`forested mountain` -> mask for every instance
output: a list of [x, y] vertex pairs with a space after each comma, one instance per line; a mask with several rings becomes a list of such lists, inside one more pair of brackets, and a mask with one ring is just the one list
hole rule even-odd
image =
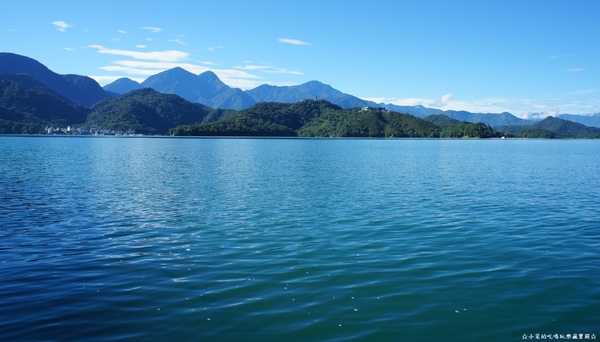
[[0, 133], [4, 134], [25, 133], [43, 133], [46, 126], [66, 126], [85, 122], [89, 108], [78, 105], [58, 94], [41, 83], [24, 74], [19, 75], [13, 74], [0, 74]]
[[459, 120], [454, 119], [442, 114], [439, 114], [435, 115], [431, 115], [424, 118], [424, 120], [425, 120], [434, 124], [441, 127], [456, 124], [460, 122]]
[[571, 121], [575, 122], [591, 127], [596, 127], [600, 128], [600, 113], [596, 113], [588, 116], [584, 115], [564, 114], [562, 114], [557, 116], [558, 119], [562, 119]]
[[60, 75], [55, 73], [39, 62], [31, 58], [11, 53], [0, 53], [0, 73], [26, 74], [67, 98], [81, 105], [90, 106], [99, 101], [105, 98], [111, 97], [96, 81], [86, 76], [74, 75]]
[[318, 101], [304, 100], [294, 104], [267, 102], [259, 103], [245, 110], [236, 113], [216, 122], [180, 127], [170, 130], [173, 135], [188, 135], [196, 136], [200, 135], [219, 136], [296, 136], [296, 130], [303, 126], [315, 118], [329, 111], [341, 110], [340, 107], [323, 100]]
[[98, 126], [113, 130], [134, 130], [138, 133], [155, 134], [167, 134], [170, 129], [177, 126], [202, 122], [212, 114], [213, 110], [202, 105], [189, 102], [176, 95], [170, 94], [163, 94], [149, 88], [129, 92], [117, 98], [104, 100], [93, 106], [86, 122], [87, 126]]
[[562, 119], [552, 117], [548, 117], [545, 119], [528, 126], [507, 126], [499, 127], [497, 130], [511, 134], [518, 137], [537, 138], [562, 138], [566, 137], [577, 138], [583, 138], [596, 137], [600, 136], [600, 128], [594, 127], [589, 127], [582, 124]]
[[547, 117], [547, 118], [539, 122], [532, 125], [533, 128], [541, 129], [549, 131], [555, 133], [568, 136], [572, 136], [578, 138], [600, 135], [600, 128], [590, 127], [586, 126], [582, 124], [570, 121], [552, 117]]
[[333, 137], [468, 137], [493, 137], [498, 136], [490, 127], [479, 123], [475, 124], [471, 123], [461, 122], [442, 127], [411, 115], [385, 111], [380, 108], [360, 108], [344, 109], [327, 101], [304, 100], [294, 104], [276, 103], [261, 103], [217, 122], [180, 127], [170, 130], [173, 135], [185, 135], [200, 136], [204, 135], [233, 136], [253, 136], [257, 135], [272, 136]]

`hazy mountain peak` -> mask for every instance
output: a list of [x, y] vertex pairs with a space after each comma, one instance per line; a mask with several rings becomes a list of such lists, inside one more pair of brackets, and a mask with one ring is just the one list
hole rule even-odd
[[195, 78], [196, 75], [180, 67], [174, 67], [174, 68], [166, 70], [154, 75], [147, 78], [142, 84], [152, 81], [156, 79], [177, 79], [181, 78], [188, 79]]
[[225, 85], [215, 73], [211, 71], [206, 71], [197, 76], [199, 79], [212, 85], [218, 87], [227, 87], [229, 86]]
[[119, 94], [123, 94], [135, 90], [140, 89], [142, 86], [137, 82], [126, 77], [118, 79], [111, 83], [102, 87], [106, 90]]

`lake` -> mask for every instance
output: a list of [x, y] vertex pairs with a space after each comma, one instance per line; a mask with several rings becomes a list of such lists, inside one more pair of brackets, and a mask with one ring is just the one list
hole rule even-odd
[[186, 340], [253, 341], [519, 340], [540, 338], [571, 339], [574, 334], [590, 340], [600, 335], [600, 140], [228, 139], [1, 136], [0, 141], [0, 340]]

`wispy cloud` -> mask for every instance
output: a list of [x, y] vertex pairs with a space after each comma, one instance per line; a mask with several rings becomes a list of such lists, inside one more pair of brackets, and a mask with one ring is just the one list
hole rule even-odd
[[70, 47], [64, 47], [63, 50], [71, 52], [75, 51], [76, 50]]
[[296, 45], [311, 45], [311, 43], [296, 39], [284, 38], [279, 38], [278, 41], [282, 43]]
[[184, 46], [188, 46], [189, 45], [180, 39], [178, 38], [174, 38], [176, 39], [170, 39], [169, 42], [173, 42]]
[[269, 65], [245, 64], [247, 65], [235, 66], [234, 65], [234, 69], [245, 70], [255, 71], [259, 71], [270, 74], [286, 74], [299, 75], [303, 75], [302, 71], [291, 70], [283, 68], [276, 67]]
[[415, 106], [420, 105], [426, 107], [432, 108], [443, 109], [448, 105], [453, 95], [452, 93], [448, 93], [437, 99], [417, 98], [366, 98], [364, 99], [379, 103], [394, 104], [400, 106]]
[[154, 51], [144, 52], [128, 50], [114, 49], [107, 48], [103, 46], [99, 45], [89, 45], [90, 48], [94, 48], [98, 50], [98, 53], [131, 57], [131, 58], [143, 60], [152, 60], [164, 62], [175, 62], [184, 60], [189, 58], [189, 53], [182, 51], [176, 50]]
[[569, 93], [572, 95], [584, 95], [600, 93], [600, 88], [590, 88], [586, 89], [583, 89], [571, 92]]
[[573, 73], [586, 71], [586, 69], [584, 68], [568, 68], [567, 71], [569, 72], [573, 72]]
[[560, 54], [558, 55], [554, 55], [546, 56], [547, 59], [559, 59], [572, 57], [576, 57], [579, 55], [577, 54]]
[[215, 51], [219, 49], [223, 49], [225, 47], [223, 46], [215, 46], [213, 47], [209, 47], [208, 50], [211, 51]]
[[125, 34], [128, 33], [124, 30], [118, 30], [117, 32], [121, 34]]
[[145, 26], [144, 27], [140, 27], [140, 29], [145, 30], [147, 30], [153, 33], [158, 33], [162, 31], [162, 28], [157, 27]]
[[140, 49], [146, 48], [146, 45], [140, 44], [136, 45], [136, 48], [142, 48]]
[[101, 84], [105, 84], [121, 77], [140, 78], [144, 78], [177, 67], [183, 68], [195, 74], [199, 74], [204, 72], [210, 70], [216, 73], [222, 81], [231, 86], [246, 89], [253, 88], [264, 83], [261, 77], [255, 74], [250, 73], [251, 70], [242, 70], [233, 68], [229, 69], [220, 69], [212, 67], [213, 63], [208, 61], [198, 61], [197, 64], [187, 62], [189, 59], [189, 53], [177, 50], [157, 51], [144, 51], [113, 49], [98, 45], [91, 45], [87, 47], [97, 49], [98, 53], [118, 56], [130, 58], [129, 60], [119, 60], [111, 62], [110, 65], [100, 66], [99, 69], [108, 72], [117, 74], [119, 75], [104, 75], [92, 76]]
[[97, 75], [89, 75], [89, 77], [93, 79], [101, 85], [105, 85], [113, 82], [117, 80], [118, 79], [125, 77], [129, 78], [139, 83], [143, 82], [146, 78], [140, 78], [125, 76], [117, 76]]
[[53, 21], [52, 23], [58, 31], [63, 32], [64, 32], [69, 28], [74, 27], [63, 21]]

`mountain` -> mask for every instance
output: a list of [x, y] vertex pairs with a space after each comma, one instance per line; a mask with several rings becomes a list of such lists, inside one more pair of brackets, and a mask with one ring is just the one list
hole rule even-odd
[[125, 77], [124, 78], [120, 78], [113, 82], [103, 87], [104, 90], [112, 92], [121, 95], [131, 91], [140, 89], [143, 87], [139, 83], [135, 81]]
[[293, 103], [307, 99], [320, 99], [325, 100], [344, 108], [362, 107], [369, 106], [374, 107], [378, 105], [373, 102], [363, 100], [351, 95], [346, 94], [318, 81], [312, 81], [296, 86], [282, 86], [262, 85], [253, 89], [245, 91], [257, 102], [270, 102]]
[[567, 120], [556, 118], [550, 116], [543, 120], [539, 122], [532, 125], [532, 127], [563, 135], [572, 136], [577, 138], [581, 138], [595, 136], [600, 135], [600, 128], [593, 127], [589, 127], [579, 123]]
[[60, 75], [55, 73], [39, 62], [31, 58], [11, 53], [0, 53], [0, 73], [26, 74], [67, 98], [79, 104], [86, 106], [90, 106], [99, 101], [111, 96], [94, 80], [86, 76], [74, 75]]
[[490, 127], [480, 123], [472, 123], [460, 122], [444, 127], [439, 126], [411, 115], [394, 112], [389, 112], [381, 108], [354, 108], [346, 109], [324, 100], [304, 100], [293, 104], [270, 102], [261, 102], [247, 109], [215, 122], [179, 127], [171, 130], [171, 134], [187, 136], [294, 136], [313, 137], [461, 137], [478, 137], [482, 138], [499, 136]]
[[[473, 113], [465, 111], [443, 110], [425, 107], [420, 105], [412, 106], [402, 106], [368, 101], [342, 92], [326, 84], [316, 81], [311, 81], [297, 86], [276, 86], [264, 84], [253, 89], [243, 91], [237, 88], [232, 88], [223, 83], [214, 73], [209, 71], [196, 75], [181, 68], [177, 67], [152, 76], [140, 84], [128, 79], [120, 79], [106, 86], [105, 89], [122, 94], [141, 87], [149, 87], [163, 93], [176, 94], [194, 103], [200, 103], [212, 108], [226, 108], [240, 110], [248, 108], [256, 103], [267, 102], [294, 103], [305, 99], [326, 100], [343, 108], [366, 107], [381, 107], [394, 112], [404, 113], [423, 118], [433, 115], [443, 114], [453, 119], [475, 123], [482, 123], [495, 127], [533, 124], [531, 120], [521, 119], [509, 113], [492, 114], [486, 113]], [[582, 120], [591, 120], [590, 124], [600, 126], [600, 113], [595, 117], [577, 116], [569, 117], [573, 121], [587, 123]]]
[[424, 120], [432, 123], [438, 126], [448, 126], [456, 124], [460, 122], [462, 122], [461, 121], [454, 119], [442, 114], [438, 114], [436, 115], [431, 115], [424, 118]]
[[5, 74], [0, 74], [0, 133], [7, 134], [34, 133], [42, 133], [45, 127], [54, 125], [65, 126], [83, 123], [86, 119], [89, 109], [79, 105], [62, 96], [38, 81], [25, 74]]
[[402, 106], [391, 104], [382, 104], [378, 105], [390, 111], [395, 111], [400, 113], [404, 113], [419, 117], [420, 118], [424, 118], [433, 115], [443, 114], [445, 112], [439, 109], [428, 108], [421, 105], [409, 106]]
[[192, 103], [174, 94], [164, 94], [149, 88], [132, 91], [118, 97], [102, 101], [93, 106], [86, 122], [87, 126], [99, 126], [105, 129], [118, 130], [134, 130], [138, 133], [151, 134], [165, 134], [173, 127], [203, 122], [213, 110], [202, 105]]
[[6, 73], [0, 73], [0, 80], [5, 80], [15, 82], [27, 88], [32, 91], [43, 92], [47, 93], [54, 96], [62, 101], [71, 103], [71, 104], [75, 105], [75, 102], [55, 91], [39, 81], [26, 74]]
[[483, 123], [490, 126], [495, 128], [503, 126], [514, 125], [527, 125], [532, 123], [531, 121], [519, 118], [511, 114], [506, 112], [498, 114], [480, 113], [473, 113], [465, 111], [457, 111], [449, 110], [442, 113], [449, 117], [460, 121], [475, 122]]
[[584, 125], [592, 127], [599, 127], [600, 129], [600, 113], [595, 113], [595, 114], [588, 116], [584, 115], [564, 114], [558, 115], [557, 118], [571, 121], [583, 124]]
[[[457, 120], [503, 128], [532, 125], [535, 121], [521, 119], [509, 113], [492, 114], [472, 113], [465, 111], [447, 111], [419, 106], [399, 106], [391, 104], [379, 104], [344, 93], [318, 81], [312, 81], [296, 86], [279, 86], [263, 85], [247, 91], [230, 87], [224, 83], [212, 71], [196, 75], [178, 67], [151, 76], [141, 84], [126, 78], [120, 79], [102, 88], [90, 77], [75, 75], [59, 75], [34, 59], [11, 53], [0, 53], [0, 69], [4, 88], [9, 90], [4, 96], [5, 107], [0, 111], [4, 117], [20, 118], [27, 127], [16, 131], [34, 131], [46, 123], [67, 125], [79, 123], [85, 115], [79, 106], [89, 107], [101, 100], [116, 97], [118, 93], [126, 93], [144, 88], [151, 88], [161, 93], [178, 95], [191, 102], [214, 108], [246, 109], [258, 103], [267, 102], [293, 103], [307, 99], [324, 99], [343, 108], [384, 108], [391, 112], [406, 113], [422, 118], [433, 115], [443, 115]], [[581, 124], [600, 127], [600, 112], [591, 116], [564, 114], [559, 117]], [[213, 121], [225, 116], [234, 115], [230, 110], [222, 109], [208, 112], [205, 121]], [[32, 104], [16, 100], [14, 93], [17, 89], [24, 92], [24, 98], [34, 99]], [[41, 107], [33, 108], [41, 103], [46, 103], [49, 108], [65, 107], [61, 112], [49, 113]], [[581, 136], [582, 129], [574, 128], [575, 133], [552, 133]], [[535, 131], [536, 136], [546, 133]], [[529, 128], [544, 131], [543, 128]], [[517, 127], [508, 130], [519, 131]]]
[[178, 67], [151, 76], [141, 83], [141, 87], [154, 89], [162, 93], [171, 94], [175, 94], [191, 102], [202, 104], [212, 108], [235, 109], [239, 110], [247, 108], [256, 102], [241, 90], [236, 88], [232, 88], [223, 83], [214, 73], [209, 71], [196, 75]]
[[530, 125], [512, 126], [505, 126], [497, 128], [499, 131], [514, 135], [518, 137], [533, 138], [563, 138], [567, 137], [578, 138], [583, 138], [596, 137], [600, 136], [600, 128], [594, 127], [589, 127], [579, 123], [567, 120], [556, 118], [550, 116], [543, 120]]
[[342, 108], [327, 101], [321, 100], [317, 101], [311, 100], [304, 100], [293, 104], [276, 102], [261, 102], [249, 108], [235, 113], [215, 122], [176, 128], [170, 131], [173, 135], [196, 136], [297, 136], [297, 130], [308, 123], [313, 119], [331, 111], [341, 110]]

